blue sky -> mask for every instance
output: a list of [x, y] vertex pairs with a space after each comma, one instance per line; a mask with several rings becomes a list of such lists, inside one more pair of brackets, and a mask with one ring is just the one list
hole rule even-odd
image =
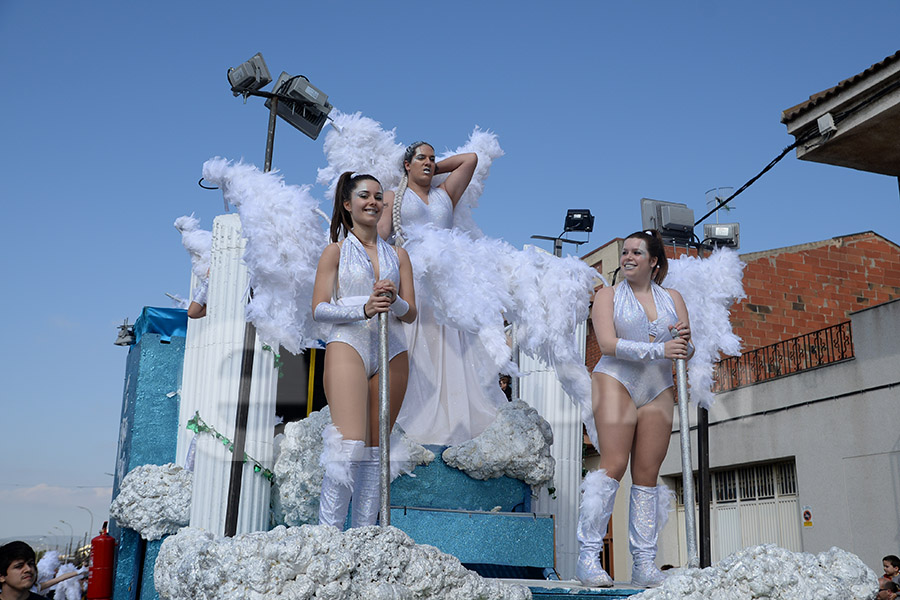
[[[232, 97], [225, 70], [262, 51], [271, 71], [306, 75], [343, 112], [360, 111], [397, 131], [399, 141], [430, 140], [439, 151], [461, 145], [475, 125], [496, 131], [507, 155], [495, 163], [476, 217], [485, 232], [521, 247], [532, 234], [558, 235], [567, 208], [591, 208], [597, 221], [587, 250], [640, 227], [640, 197], [688, 203], [698, 217], [705, 212], [704, 191], [717, 186], [741, 186], [793, 140], [780, 122], [780, 112], [897, 51], [900, 4], [885, 0], [853, 5], [835, 2], [484, 2], [426, 3], [68, 2], [8, 0], [0, 3], [0, 42], [5, 88], [2, 97], [2, 192], [7, 252], [2, 264], [7, 335], [0, 362], [4, 471], [0, 481], [0, 537], [48, 535], [64, 519], [81, 535], [89, 528], [88, 506], [98, 522], [105, 518], [115, 459], [126, 350], [112, 345], [118, 323], [136, 318], [144, 305], [170, 306], [164, 292], [187, 294], [190, 264], [171, 222], [194, 211], [206, 229], [223, 209], [221, 194], [197, 187], [202, 162], [216, 155], [263, 164], [267, 114], [260, 100]], [[900, 197], [897, 179], [798, 160], [791, 154], [734, 202], [738, 208], [725, 219], [740, 222], [743, 252], [803, 243], [870, 229], [900, 242]], [[281, 122], [276, 133], [274, 164], [291, 184], [312, 183], [324, 160], [321, 145]]]

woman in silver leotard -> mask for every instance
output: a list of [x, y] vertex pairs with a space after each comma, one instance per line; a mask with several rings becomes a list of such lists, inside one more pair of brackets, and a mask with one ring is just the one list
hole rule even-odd
[[632, 481], [630, 502], [629, 545], [633, 558], [632, 584], [650, 587], [660, 584], [665, 575], [654, 565], [660, 523], [658, 505], [669, 503], [668, 489], [657, 483], [660, 466], [666, 454], [672, 426], [674, 401], [672, 359], [689, 358], [690, 331], [687, 311], [683, 300], [677, 291], [660, 287], [667, 271], [667, 260], [660, 235], [657, 231], [635, 232], [625, 239], [619, 265], [625, 279], [612, 288], [602, 288], [595, 296], [592, 314], [593, 327], [603, 356], [594, 370], [592, 381], [593, 407], [599, 442], [600, 469], [587, 474], [582, 485], [583, 495], [577, 533], [581, 546], [577, 567], [577, 577], [587, 585], [608, 586], [613, 582], [602, 567], [599, 556], [620, 481], [630, 461]]
[[405, 340], [399, 321], [412, 322], [416, 316], [412, 270], [408, 254], [401, 248], [395, 249], [378, 237], [377, 224], [384, 208], [382, 187], [373, 176], [344, 173], [337, 182], [331, 230], [332, 244], [326, 247], [318, 264], [313, 294], [313, 312], [315, 320], [333, 324], [328, 340], [324, 371], [324, 385], [333, 423], [323, 431], [324, 445], [322, 460], [325, 470], [320, 498], [319, 522], [342, 528], [345, 522], [351, 497], [353, 502], [352, 527], [375, 524], [379, 505], [378, 392], [378, 329], [374, 315], [387, 312], [389, 320], [391, 427], [396, 419], [405, 391], [409, 369]]

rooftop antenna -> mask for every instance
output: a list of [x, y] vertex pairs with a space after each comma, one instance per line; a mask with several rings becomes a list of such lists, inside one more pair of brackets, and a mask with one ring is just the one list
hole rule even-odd
[[[706, 206], [708, 211], [715, 210], [716, 219], [716, 223], [719, 224], [719, 207], [725, 200], [731, 197], [734, 191], [734, 187], [717, 187], [706, 191], [705, 195], [706, 199]], [[730, 211], [735, 209], [735, 207], [730, 205], [721, 207], [721, 210]]]

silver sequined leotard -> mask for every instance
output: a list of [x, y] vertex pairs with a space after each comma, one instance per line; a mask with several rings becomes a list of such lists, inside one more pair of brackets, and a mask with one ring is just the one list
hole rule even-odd
[[[350, 233], [341, 245], [338, 274], [333, 295], [335, 304], [346, 306], [357, 306], [365, 304], [372, 292], [375, 281], [374, 270], [366, 250], [354, 234]], [[378, 371], [378, 332], [377, 317], [364, 320], [334, 324], [327, 343], [340, 342], [348, 344], [356, 350], [362, 359], [368, 378]], [[379, 237], [377, 251], [379, 266], [379, 275], [381, 279], [390, 279], [400, 289], [399, 260], [395, 249]], [[407, 350], [406, 340], [399, 320], [389, 310], [388, 315], [389, 359]]]
[[[649, 342], [651, 336], [655, 336], [654, 343], [663, 343], [672, 338], [668, 327], [677, 323], [678, 319], [672, 298], [667, 291], [655, 283], [651, 282], [652, 295], [657, 311], [657, 320], [650, 322], [640, 302], [636, 299], [627, 279], [617, 286], [614, 295], [614, 309], [613, 316], [617, 338], [645, 342]], [[603, 355], [594, 368], [594, 372], [607, 374], [623, 384], [637, 408], [648, 403], [669, 387], [673, 387], [672, 360], [664, 359], [645, 361], [625, 360]]]

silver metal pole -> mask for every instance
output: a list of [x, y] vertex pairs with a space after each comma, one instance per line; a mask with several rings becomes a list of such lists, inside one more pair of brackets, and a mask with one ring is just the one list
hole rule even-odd
[[[511, 327], [511, 331], [510, 335], [511, 339], [511, 357], [516, 366], [519, 367], [520, 362], [518, 338], [517, 330], [517, 326], [514, 322]], [[520, 389], [520, 381], [518, 376], [511, 376], [510, 380], [511, 396], [513, 400], [521, 400]]]
[[683, 482], [683, 500], [685, 515], [686, 541], [688, 560], [688, 566], [693, 567], [699, 566], [695, 509], [695, 501], [689, 419], [689, 404], [686, 359], [675, 359], [676, 379], [678, 394], [679, 421]]
[[379, 344], [379, 435], [380, 457], [380, 525], [385, 527], [390, 525], [390, 396], [389, 371], [388, 328], [387, 311], [378, 314]]

